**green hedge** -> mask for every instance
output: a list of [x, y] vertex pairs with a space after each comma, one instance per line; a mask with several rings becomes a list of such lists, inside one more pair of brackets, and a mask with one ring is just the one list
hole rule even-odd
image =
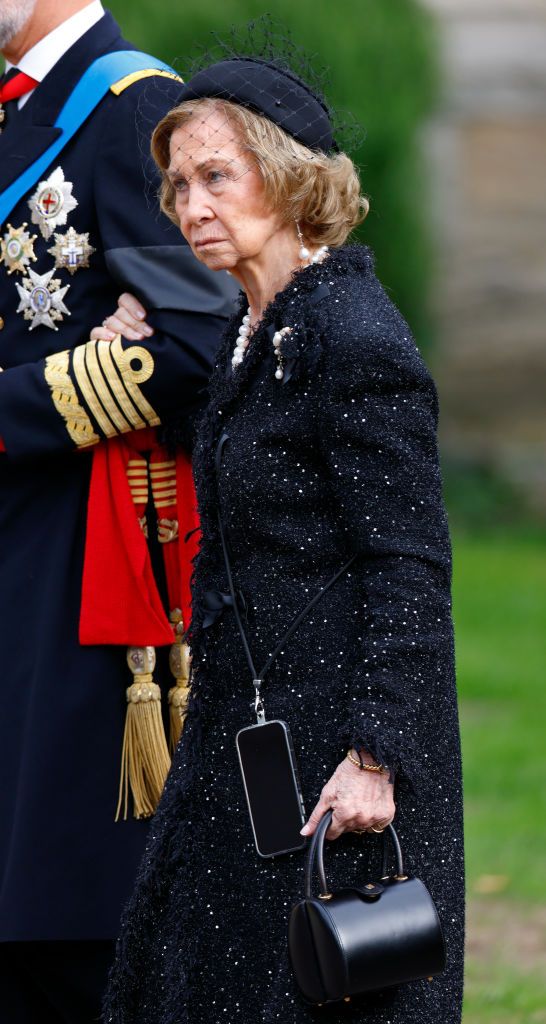
[[[363, 187], [371, 200], [371, 212], [359, 234], [376, 252], [378, 273], [412, 326], [421, 345], [427, 346], [428, 326], [424, 310], [429, 256], [423, 213], [427, 206], [428, 189], [419, 160], [415, 134], [435, 95], [434, 40], [431, 23], [420, 6], [410, 0], [279, 0], [267, 10], [279, 21], [288, 27], [295, 41], [316, 57], [316, 64], [331, 67], [331, 84], [327, 96], [338, 110], [350, 110], [367, 131], [364, 143], [352, 155], [361, 168]], [[240, 26], [265, 11], [257, 0], [202, 0], [198, 3], [173, 5], [172, 0], [114, 0], [108, 5], [130, 40], [170, 62], [176, 59], [183, 74], [185, 54], [195, 54], [199, 44], [210, 45], [210, 32], [224, 33], [232, 25]]]

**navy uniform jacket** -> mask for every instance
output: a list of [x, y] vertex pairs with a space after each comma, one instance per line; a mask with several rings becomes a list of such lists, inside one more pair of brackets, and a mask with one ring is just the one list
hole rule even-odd
[[[116, 433], [163, 420], [171, 412], [196, 408], [224, 322], [231, 309], [233, 289], [228, 275], [212, 275], [195, 260], [178, 232], [160, 213], [149, 188], [150, 163], [145, 172], [136, 120], [151, 127], [176, 101], [179, 84], [166, 78], [135, 81], [117, 96], [111, 91], [42, 177], [47, 180], [59, 167], [64, 174], [66, 223], [56, 226], [62, 252], [70, 227], [80, 236], [71, 248], [81, 247], [83, 233], [94, 250], [72, 274], [64, 265], [55, 270], [55, 231], [45, 240], [28, 206], [38, 184], [19, 202], [0, 229], [4, 257], [0, 269], [0, 435], [7, 451], [0, 453], [0, 627], [1, 631], [0, 802], [0, 941], [110, 938], [116, 935], [121, 907], [130, 890], [147, 831], [147, 823], [131, 820], [114, 824], [128, 677], [124, 647], [81, 647], [77, 642], [87, 498], [93, 444]], [[0, 193], [54, 140], [54, 120], [85, 68], [103, 53], [131, 48], [108, 13], [62, 57], [0, 137]], [[129, 344], [87, 346], [90, 329], [115, 308], [118, 294], [126, 288], [135, 292], [147, 307], [154, 333], [134, 359]], [[26, 223], [36, 259], [16, 267], [6, 248], [12, 232]], [[26, 299], [24, 280], [41, 289], [45, 319], [40, 320], [40, 298]], [[36, 283], [28, 271], [46, 279]]]

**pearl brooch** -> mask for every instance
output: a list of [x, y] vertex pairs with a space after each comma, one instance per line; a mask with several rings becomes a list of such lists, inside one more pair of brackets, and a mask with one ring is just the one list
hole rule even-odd
[[[238, 338], [234, 349], [231, 362], [234, 371], [243, 361], [250, 342], [250, 307], [243, 319], [243, 320], [238, 332]], [[282, 338], [291, 331], [291, 327], [284, 327], [274, 333], [272, 341], [274, 351], [277, 361], [277, 369], [275, 373], [276, 380], [282, 380], [284, 371], [283, 366], [283, 358], [280, 348], [282, 342]]]
[[232, 366], [234, 369], [242, 363], [250, 341], [250, 306], [238, 330], [238, 338], [233, 352], [232, 361]]
[[284, 371], [284, 364], [281, 349], [282, 338], [291, 331], [291, 327], [285, 327], [280, 330], [276, 331], [272, 339], [275, 356], [277, 359], [277, 368], [275, 372], [275, 378], [280, 381], [283, 379]]

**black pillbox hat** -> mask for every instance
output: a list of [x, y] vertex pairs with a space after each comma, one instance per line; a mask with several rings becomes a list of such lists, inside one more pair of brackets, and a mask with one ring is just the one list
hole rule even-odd
[[179, 99], [180, 103], [189, 100], [209, 98], [217, 98], [241, 105], [269, 119], [307, 148], [324, 152], [337, 151], [328, 110], [322, 100], [303, 82], [293, 73], [265, 60], [245, 57], [223, 60], [197, 72], [183, 87]]

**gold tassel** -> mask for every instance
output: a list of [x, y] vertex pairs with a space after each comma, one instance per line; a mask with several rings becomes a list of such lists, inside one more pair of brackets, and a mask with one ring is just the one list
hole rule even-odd
[[144, 647], [129, 647], [127, 653], [127, 662], [135, 678], [126, 691], [128, 703], [122, 754], [122, 764], [118, 803], [115, 821], [119, 820], [123, 803], [123, 818], [127, 820], [129, 788], [133, 799], [134, 817], [138, 819], [150, 817], [156, 810], [170, 766], [170, 761], [161, 712], [161, 689], [153, 680], [152, 674], [155, 667], [155, 651], [152, 646]]
[[184, 626], [180, 609], [174, 609], [170, 615], [170, 619], [174, 626], [176, 639], [171, 648], [169, 656], [170, 669], [176, 681], [176, 685], [170, 689], [168, 696], [170, 711], [170, 731], [169, 748], [172, 756], [173, 755], [181, 735], [186, 715], [190, 693], [189, 678], [190, 674], [190, 654], [188, 645], [184, 641]]

